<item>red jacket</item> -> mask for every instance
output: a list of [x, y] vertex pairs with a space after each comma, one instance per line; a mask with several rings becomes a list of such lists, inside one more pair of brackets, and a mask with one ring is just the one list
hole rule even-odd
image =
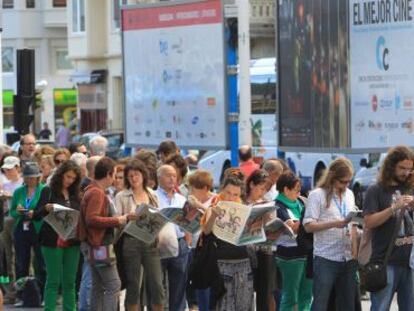
[[103, 189], [101, 189], [94, 181], [86, 187], [84, 196], [81, 203], [81, 215], [77, 230], [79, 241], [87, 241], [90, 245], [95, 246], [102, 245], [102, 241], [105, 234], [106, 229], [120, 226], [118, 217], [109, 217], [109, 200]]

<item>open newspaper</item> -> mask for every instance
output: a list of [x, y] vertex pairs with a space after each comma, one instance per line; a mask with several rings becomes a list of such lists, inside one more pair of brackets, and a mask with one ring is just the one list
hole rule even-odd
[[244, 245], [258, 243], [266, 241], [266, 237], [264, 229], [265, 222], [268, 222], [267, 218], [276, 217], [275, 214], [276, 208], [274, 202], [258, 205], [249, 206], [233, 202], [222, 201], [217, 204], [222, 213], [217, 217], [213, 227], [213, 232], [219, 239], [235, 245]]
[[53, 204], [53, 210], [43, 220], [50, 225], [53, 229], [63, 240], [67, 240], [72, 239], [76, 237], [76, 228], [78, 223], [79, 217], [79, 211], [57, 204]]
[[136, 238], [146, 243], [153, 243], [162, 227], [168, 222], [171, 222], [179, 226], [186, 231], [191, 233], [195, 233], [200, 230], [200, 220], [204, 211], [199, 209], [188, 201], [181, 207], [169, 207], [162, 209], [158, 209], [146, 204], [141, 204], [137, 206], [136, 211], [137, 215], [139, 215], [139, 219], [135, 221], [131, 221], [128, 223], [123, 231]]
[[266, 241], [261, 244], [267, 245], [271, 245], [275, 243], [279, 238], [282, 234], [286, 234], [292, 238], [296, 238], [296, 236], [292, 229], [284, 222], [279, 218], [276, 218], [266, 224], [264, 228], [265, 233], [266, 237]]

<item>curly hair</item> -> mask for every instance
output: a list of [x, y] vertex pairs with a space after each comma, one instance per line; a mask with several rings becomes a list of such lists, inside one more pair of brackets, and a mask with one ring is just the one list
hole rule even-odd
[[81, 174], [79, 166], [72, 160], [67, 161], [62, 163], [57, 169], [53, 175], [50, 184], [50, 188], [52, 193], [59, 194], [63, 191], [63, 177], [65, 173], [69, 171], [73, 171], [76, 175], [75, 181], [71, 185], [68, 190], [70, 196], [76, 198], [76, 200], [80, 200], [80, 190]]
[[[414, 156], [413, 152], [410, 148], [406, 146], [401, 145], [390, 149], [382, 165], [381, 166], [380, 171], [378, 177], [378, 182], [384, 189], [389, 190], [392, 188], [394, 180], [396, 167], [398, 163], [402, 161], [407, 160], [414, 161]], [[401, 185], [405, 188], [410, 188], [411, 179], [407, 177], [407, 181]]]

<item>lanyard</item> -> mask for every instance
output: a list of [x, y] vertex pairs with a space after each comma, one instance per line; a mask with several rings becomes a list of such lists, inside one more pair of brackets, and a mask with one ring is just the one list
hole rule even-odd
[[341, 203], [340, 205], [338, 201], [337, 201], [335, 197], [333, 197], [333, 200], [335, 204], [343, 218], [345, 218], [347, 215], [347, 209], [344, 198]]
[[33, 194], [30, 198], [26, 198], [25, 206], [25, 210], [26, 209], [28, 210], [32, 201], [33, 197]]

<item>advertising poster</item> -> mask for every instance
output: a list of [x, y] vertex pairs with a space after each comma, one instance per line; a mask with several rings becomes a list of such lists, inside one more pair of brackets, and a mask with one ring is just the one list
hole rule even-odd
[[349, 137], [348, 132], [349, 112], [348, 31], [348, 1], [342, 0], [280, 0], [278, 10], [278, 45], [279, 59], [278, 64], [279, 108], [279, 146], [284, 147], [302, 147], [319, 149], [344, 148], [349, 147]]
[[179, 3], [164, 2], [160, 5], [138, 6], [122, 10], [122, 18], [125, 94], [125, 110], [126, 144], [133, 146], [157, 146], [162, 140], [172, 139], [181, 147], [220, 149], [227, 147], [226, 77], [225, 73], [224, 36], [222, 4], [219, 0]]
[[414, 49], [414, 2], [410, 0], [381, 0], [377, 1], [357, 0], [351, 0], [349, 5], [351, 89], [351, 124], [352, 148], [386, 148], [400, 144], [413, 145], [413, 123], [414, 111], [413, 106], [414, 86], [414, 61], [413, 57]]

